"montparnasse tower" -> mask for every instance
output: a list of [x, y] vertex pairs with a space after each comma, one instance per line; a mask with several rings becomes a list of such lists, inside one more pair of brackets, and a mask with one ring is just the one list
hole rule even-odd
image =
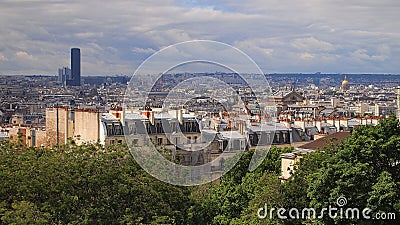
[[345, 74], [344, 78], [343, 82], [342, 80], [341, 91], [345, 91], [348, 90], [349, 83], [346, 76]]

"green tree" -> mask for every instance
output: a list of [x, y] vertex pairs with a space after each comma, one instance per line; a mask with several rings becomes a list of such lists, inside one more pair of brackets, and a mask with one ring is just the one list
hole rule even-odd
[[[359, 127], [354, 131], [350, 137], [345, 140], [339, 145], [335, 154], [323, 161], [320, 168], [310, 176], [308, 183], [308, 196], [310, 199], [310, 205], [318, 209], [320, 209], [329, 205], [335, 206], [337, 198], [344, 196], [347, 200], [347, 205], [344, 207], [355, 208], [363, 208], [369, 206], [373, 208], [375, 212], [382, 210], [399, 213], [399, 209], [397, 207], [399, 191], [398, 187], [400, 167], [400, 129], [398, 120], [392, 117], [386, 120], [381, 120], [377, 126], [365, 126]], [[324, 224], [354, 223], [367, 224], [396, 224], [398, 221], [358, 220], [348, 220], [330, 219], [327, 215], [323, 219]]]
[[22, 201], [16, 201], [12, 203], [12, 205], [11, 209], [3, 209], [1, 220], [5, 223], [8, 224], [17, 225], [32, 224], [49, 224], [50, 214], [48, 213], [41, 212], [35, 204], [30, 202]]
[[248, 171], [249, 165], [254, 152], [253, 150], [245, 152], [240, 159], [231, 170], [222, 177], [221, 185], [207, 185], [203, 186], [199, 189], [195, 189], [192, 193], [202, 193], [192, 196], [194, 204], [189, 211], [189, 220], [190, 224], [255, 224], [276, 222], [276, 220], [271, 220], [267, 219], [263, 220], [258, 219], [256, 211], [266, 203], [272, 206], [281, 206], [279, 190], [280, 184], [279, 178], [281, 171], [281, 160], [280, 155], [293, 150], [290, 148], [278, 148], [274, 146], [269, 151], [268, 155], [259, 167], [253, 172]]
[[173, 186], [154, 179], [139, 167], [124, 145], [112, 145], [108, 146], [94, 145], [85, 145], [79, 146], [72, 144], [61, 146], [56, 150], [27, 148], [5, 142], [0, 144], [0, 202], [2, 202], [1, 218], [4, 223], [24, 223], [24, 220], [30, 221], [34, 219], [39, 222], [69, 224], [117, 224], [158, 223], [185, 224], [187, 209], [191, 204], [189, 197], [190, 193], [188, 188]]

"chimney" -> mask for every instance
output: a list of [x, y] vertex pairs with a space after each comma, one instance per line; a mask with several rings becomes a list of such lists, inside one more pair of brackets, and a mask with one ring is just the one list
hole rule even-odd
[[317, 113], [318, 115], [317, 110], [317, 108], [314, 108], [313, 110], [313, 114], [314, 118], [317, 118]]
[[338, 120], [334, 120], [333, 126], [337, 127], [336, 128], [336, 131], [339, 132], [340, 130], [341, 124], [340, 117]]
[[318, 130], [318, 131], [322, 133], [322, 121], [320, 120], [316, 120], [315, 123], [315, 125]]
[[344, 125], [344, 127], [348, 128], [348, 119], [347, 118], [343, 118], [342, 121], [342, 123], [340, 124]]
[[151, 117], [150, 116], [150, 111], [142, 111], [142, 113], [141, 114], [147, 118]]
[[149, 119], [151, 124], [154, 125], [155, 120], [154, 119], [154, 111], [150, 111], [150, 114]]
[[177, 115], [179, 123], [182, 124], [183, 122], [183, 110], [185, 109], [182, 109], [178, 110], [178, 117]]
[[142, 115], [149, 119], [150, 122], [153, 126], [154, 124], [154, 113], [150, 107], [145, 107], [144, 111], [141, 112]]
[[285, 126], [289, 129], [291, 129], [291, 123], [290, 119], [285, 119], [284, 122]]
[[220, 120], [218, 119], [214, 119], [214, 127], [217, 132], [221, 131], [220, 130], [220, 125], [219, 127], [220, 123]]

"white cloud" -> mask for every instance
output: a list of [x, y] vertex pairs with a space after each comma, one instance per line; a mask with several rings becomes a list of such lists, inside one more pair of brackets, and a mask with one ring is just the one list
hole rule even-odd
[[362, 60], [369, 60], [378, 61], [382, 61], [386, 60], [387, 57], [384, 55], [370, 55], [366, 49], [358, 49], [351, 54], [355, 59]]
[[7, 61], [7, 59], [4, 55], [0, 53], [0, 61]]
[[142, 48], [136, 47], [132, 49], [132, 52], [140, 54], [151, 54], [157, 51], [151, 48]]
[[325, 51], [323, 52], [332, 51], [336, 49], [336, 48], [334, 45], [328, 42], [319, 40], [313, 37], [308, 37], [310, 38], [302, 38], [294, 39], [291, 44], [294, 47], [300, 50], [313, 51]]
[[300, 53], [300, 58], [305, 60], [309, 60], [314, 58], [315, 56], [313, 54], [306, 52], [301, 54]]
[[[133, 70], [141, 63], [145, 56], [161, 48], [178, 42], [196, 39], [210, 39], [228, 43], [237, 47], [249, 54], [261, 67], [278, 72], [291, 71], [316, 71], [357, 72], [366, 70], [399, 73], [400, 49], [400, 3], [396, 0], [350, 0], [296, 0], [290, 1], [268, 0], [240, 1], [223, 0], [214, 2], [206, 1], [152, 0], [82, 1], [72, 0], [44, 1], [9, 0], [0, 2], [0, 50], [3, 56], [8, 56], [6, 61], [0, 56], [0, 73], [17, 73], [30, 70], [48, 74], [55, 74], [58, 67], [69, 64], [69, 48], [80, 47], [82, 51], [82, 62], [89, 68], [82, 68], [86, 75], [104, 73], [108, 70], [118, 74]], [[31, 64], [23, 64], [22, 60], [29, 61], [36, 60]], [[342, 71], [347, 67], [352, 71]], [[15, 54], [21, 50], [20, 56]]]
[[25, 60], [36, 60], [38, 59], [24, 51], [17, 51], [15, 54], [17, 58]]
[[77, 38], [90, 39], [100, 38], [104, 36], [103, 32], [79, 32], [81, 33], [76, 33], [75, 35]]

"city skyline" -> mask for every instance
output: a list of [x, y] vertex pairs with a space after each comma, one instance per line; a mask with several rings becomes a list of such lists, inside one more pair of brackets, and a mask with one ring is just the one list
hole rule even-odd
[[[400, 56], [399, 29], [400, 25], [398, 11], [400, 4], [396, 1], [322, 1], [318, 0], [289, 2], [267, 1], [247, 1], [238, 3], [234, 1], [176, 1], [172, 0], [160, 2], [150, 1], [121, 1], [99, 4], [95, 1], [75, 2], [61, 0], [56, 2], [52, 1], [30, 2], [18, 1], [4, 1], [0, 3], [1, 26], [0, 49], [0, 74], [32, 74], [55, 75], [58, 68], [68, 64], [68, 49], [75, 46], [83, 50], [82, 75], [132, 74], [144, 59], [162, 48], [180, 42], [201, 39], [220, 41], [238, 48], [253, 58], [265, 73], [374, 73], [400, 74], [398, 63]], [[199, 49], [199, 54], [206, 54]]]
[[398, 224], [400, 211], [400, 52], [400, 2], [393, 0], [244, 0], [133, 0], [100, 1], [94, 0], [0, 0], [0, 224], [312, 224]]

